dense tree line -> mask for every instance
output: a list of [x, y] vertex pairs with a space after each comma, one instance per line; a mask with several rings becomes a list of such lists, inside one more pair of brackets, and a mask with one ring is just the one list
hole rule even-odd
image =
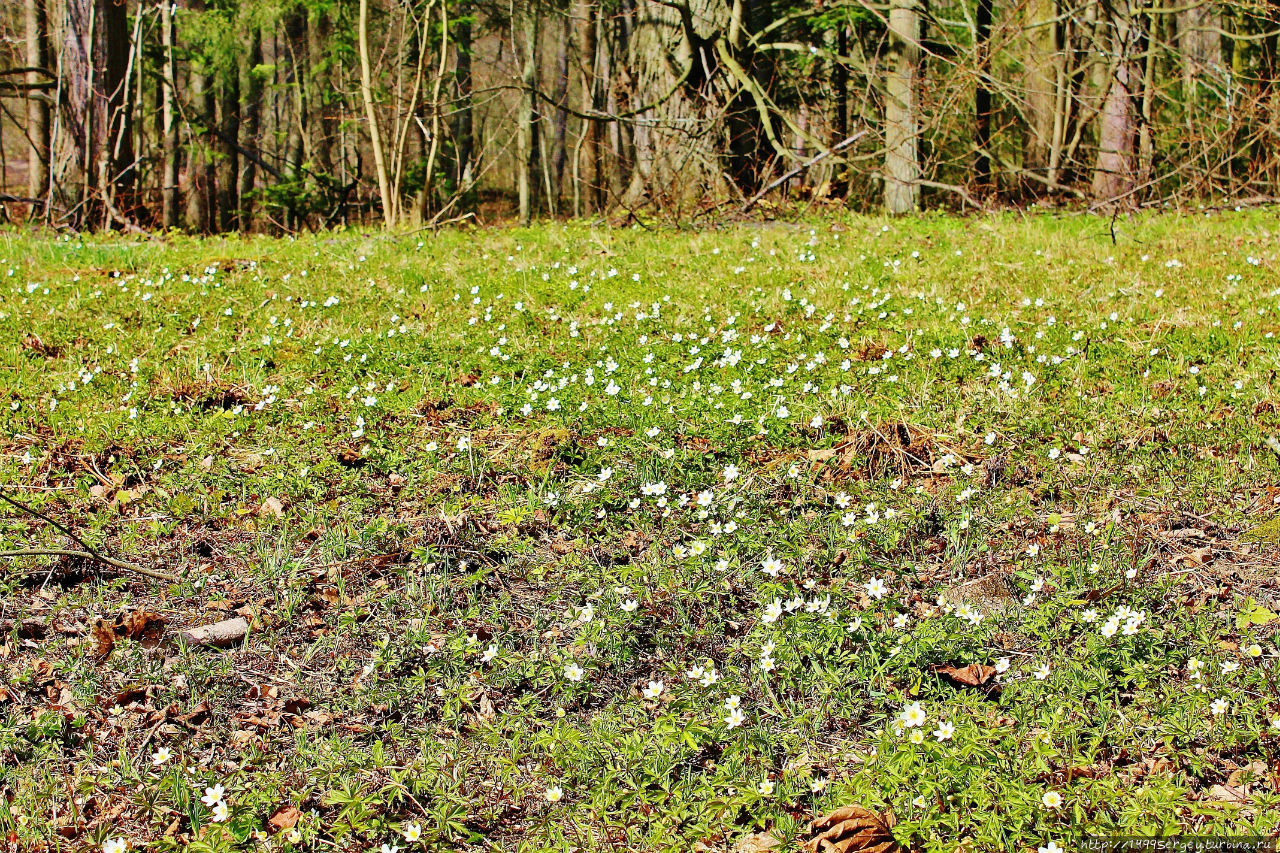
[[747, 210], [778, 198], [907, 212], [926, 206], [980, 206], [1043, 199], [1101, 206], [1158, 204], [1191, 198], [1240, 201], [1280, 196], [1280, 94], [1276, 86], [1280, 0], [706, 0], [85, 0], [13, 0], [0, 10], [0, 175], [7, 214], [73, 227], [294, 230], [357, 221], [420, 225], [508, 211], [521, 217], [616, 214], [692, 217]]

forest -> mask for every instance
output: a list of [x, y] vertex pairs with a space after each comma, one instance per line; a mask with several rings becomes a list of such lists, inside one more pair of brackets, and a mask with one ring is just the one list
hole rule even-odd
[[356, 223], [420, 228], [449, 222], [604, 216], [615, 222], [698, 219], [836, 206], [901, 214], [927, 209], [967, 210], [1036, 204], [1106, 210], [1191, 204], [1254, 204], [1280, 196], [1279, 3], [1269, 0], [642, 0], [320, 0], [8, 0], [0, 9], [0, 195], [6, 220], [85, 230], [294, 233]]

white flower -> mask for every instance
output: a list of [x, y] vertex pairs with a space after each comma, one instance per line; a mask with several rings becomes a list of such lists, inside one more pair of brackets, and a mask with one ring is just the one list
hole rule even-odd
[[740, 708], [734, 707], [729, 709], [725, 721], [727, 728], [732, 729], [742, 725], [746, 718]]
[[1002, 674], [1010, 669], [1011, 663], [1010, 659], [1007, 657], [1001, 657], [996, 662], [994, 667], [997, 673], [998, 674]]
[[1034, 672], [1034, 675], [1037, 680], [1044, 681], [1050, 676], [1050, 665], [1046, 662]]
[[1210, 710], [1213, 715], [1217, 716], [1225, 714], [1229, 708], [1229, 704], [1225, 698], [1220, 697], [1212, 702], [1210, 706]]
[[170, 749], [163, 746], [154, 751], [152, 758], [152, 765], [158, 767], [169, 761], [172, 755]]
[[212, 820], [215, 822], [225, 822], [229, 816], [229, 809], [225, 799], [217, 803], [212, 809]]
[[125, 853], [128, 849], [128, 842], [122, 838], [117, 837], [107, 839], [102, 846], [103, 853]]
[[766, 623], [772, 623], [778, 619], [781, 615], [783, 607], [781, 600], [776, 599], [766, 607], [762, 620]]
[[206, 806], [211, 808], [223, 799], [225, 792], [224, 786], [220, 783], [214, 786], [206, 788], [201, 800]]
[[939, 723], [938, 727], [934, 730], [933, 734], [936, 740], [940, 742], [951, 739], [954, 733], [954, 725], [948, 721], [944, 721]]
[[900, 719], [903, 724], [909, 728], [921, 726], [926, 720], [927, 716], [919, 702], [914, 702], [906, 707], [901, 714]]
[[1056, 842], [1051, 840], [1047, 845], [1038, 847], [1038, 853], [1066, 853]]
[[576, 662], [572, 662], [564, 666], [564, 677], [568, 680], [574, 682], [580, 682], [584, 675], [584, 670]]
[[422, 830], [421, 825], [417, 823], [408, 823], [403, 830], [403, 836], [407, 842], [415, 842], [421, 838]]
[[558, 802], [562, 799], [563, 795], [562, 789], [558, 786], [552, 785], [547, 788], [544, 795], [547, 802], [552, 803]]
[[880, 599], [888, 592], [887, 588], [883, 582], [879, 578], [873, 577], [865, 584], [868, 596], [873, 599]]
[[769, 557], [764, 560], [762, 564], [762, 570], [771, 577], [777, 577], [778, 574], [783, 571], [783, 565], [781, 561], [773, 557]]
[[770, 796], [774, 790], [774, 783], [770, 780], [764, 780], [757, 784], [757, 792], [762, 796]]
[[645, 699], [656, 699], [660, 697], [664, 690], [664, 686], [663, 681], [651, 680], [642, 692]]
[[1061, 794], [1055, 791], [1046, 791], [1042, 797], [1042, 803], [1045, 808], [1050, 809], [1056, 809], [1061, 807], [1063, 803], [1063, 798]]

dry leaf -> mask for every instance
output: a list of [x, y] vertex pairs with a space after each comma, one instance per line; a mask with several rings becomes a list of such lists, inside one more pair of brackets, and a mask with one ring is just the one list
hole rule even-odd
[[891, 830], [895, 822], [892, 813], [887, 812], [883, 814], [858, 806], [847, 806], [836, 810], [812, 823], [809, 831], [817, 834], [805, 843], [805, 849], [814, 853], [901, 853], [902, 849], [893, 836]]
[[1233, 771], [1229, 774], [1226, 785], [1230, 787], [1244, 789], [1252, 782], [1265, 781], [1269, 775], [1269, 769], [1267, 763], [1260, 761], [1255, 761], [1242, 768]]
[[971, 664], [959, 668], [947, 666], [934, 667], [934, 671], [948, 680], [961, 686], [974, 687], [985, 686], [994, 676], [996, 672], [995, 667], [979, 664]]
[[103, 619], [99, 618], [94, 623], [91, 629], [91, 634], [97, 645], [96, 656], [101, 660], [105, 660], [110, 657], [113, 652], [115, 643], [115, 635], [110, 623]]
[[277, 808], [271, 815], [268, 820], [269, 825], [273, 831], [277, 832], [294, 828], [302, 817], [302, 813], [295, 807], [291, 805], [285, 805]]
[[1240, 789], [1234, 786], [1217, 784], [1212, 786], [1208, 794], [1210, 799], [1233, 804], [1245, 804], [1249, 802], [1247, 795]]
[[1212, 548], [1206, 546], [1181, 555], [1177, 558], [1177, 562], [1183, 563], [1189, 567], [1203, 566], [1212, 561]]
[[130, 639], [140, 642], [144, 647], [151, 648], [159, 644], [164, 632], [165, 620], [156, 613], [141, 610], [125, 612], [110, 623], [103, 619], [97, 619], [91, 629], [91, 633], [98, 646], [97, 653], [98, 657], [104, 660], [112, 654], [116, 641], [120, 639]]
[[734, 847], [732, 853], [765, 853], [780, 847], [782, 843], [779, 839], [769, 832], [759, 832], [742, 837]]
[[285, 513], [283, 504], [277, 497], [268, 497], [262, 503], [257, 514], [261, 517], [270, 515], [279, 518], [283, 518]]

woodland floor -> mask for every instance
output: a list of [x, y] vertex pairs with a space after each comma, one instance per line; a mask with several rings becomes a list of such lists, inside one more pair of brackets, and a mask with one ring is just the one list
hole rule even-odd
[[[352, 232], [288, 239], [37, 238], [0, 231], [0, 481], [3, 491], [109, 556], [173, 576], [162, 580], [75, 556], [0, 558], [0, 838], [10, 850], [486, 850], [665, 851], [798, 849], [816, 817], [856, 804], [836, 850], [1071, 850], [1085, 835], [1266, 835], [1280, 832], [1277, 546], [1250, 531], [1280, 512], [1280, 237], [1274, 210], [1149, 217], [1115, 223], [1084, 216], [830, 220], [697, 231], [598, 230], [577, 226], [386, 236]], [[0, 505], [0, 550], [81, 549], [48, 520]], [[225, 648], [195, 643], [183, 632], [242, 616], [249, 634]]]

